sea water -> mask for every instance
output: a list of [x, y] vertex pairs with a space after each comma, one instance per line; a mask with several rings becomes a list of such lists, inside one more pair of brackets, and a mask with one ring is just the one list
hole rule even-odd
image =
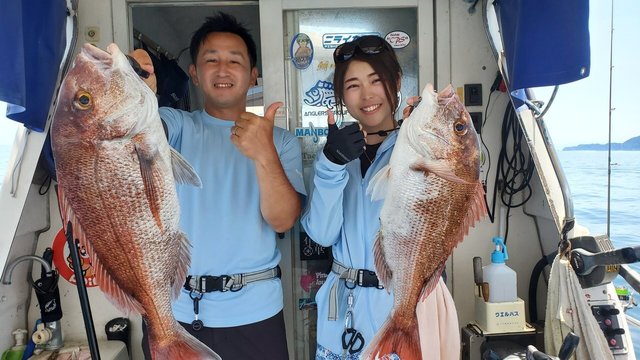
[[[572, 195], [575, 216], [578, 223], [587, 227], [592, 235], [601, 235], [607, 233], [607, 194], [608, 172], [608, 151], [559, 151], [558, 155], [569, 184]], [[640, 151], [612, 151], [611, 156], [610, 220], [609, 227], [610, 237], [615, 248], [640, 245]], [[636, 356], [640, 356], [640, 328], [629, 323]], [[627, 314], [640, 320], [640, 307], [628, 309]], [[618, 286], [624, 285], [632, 289], [619, 275], [614, 284]], [[636, 263], [629, 266], [640, 273], [640, 264]], [[640, 299], [636, 293], [635, 298]]]

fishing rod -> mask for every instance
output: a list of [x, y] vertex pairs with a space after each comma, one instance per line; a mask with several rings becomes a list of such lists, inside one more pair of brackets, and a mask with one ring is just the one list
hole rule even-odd
[[608, 175], [607, 179], [608, 183], [607, 190], [607, 229], [606, 233], [608, 238], [610, 238], [610, 214], [611, 192], [611, 144], [612, 122], [612, 112], [616, 109], [612, 107], [612, 86], [613, 78], [612, 74], [613, 70], [613, 35], [614, 27], [613, 29], [614, 13], [614, 0], [611, 0], [610, 39], [609, 80], [609, 95], [608, 128]]

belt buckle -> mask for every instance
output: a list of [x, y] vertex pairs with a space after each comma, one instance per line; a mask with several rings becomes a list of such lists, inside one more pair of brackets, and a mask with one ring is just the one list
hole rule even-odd
[[224, 292], [228, 291], [225, 286], [229, 278], [227, 275], [223, 275], [219, 276], [208, 276], [204, 277], [201, 281], [201, 287], [203, 290], [203, 292], [208, 292], [217, 291]]
[[375, 272], [365, 269], [358, 269], [358, 285], [362, 287], [375, 287], [379, 289], [383, 289], [383, 286], [381, 286]]

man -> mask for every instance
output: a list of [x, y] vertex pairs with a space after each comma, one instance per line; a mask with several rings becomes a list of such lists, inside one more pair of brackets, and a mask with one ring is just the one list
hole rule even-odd
[[[193, 245], [189, 275], [185, 286], [174, 306], [174, 315], [187, 330], [226, 359], [288, 359], [283, 313], [283, 294], [277, 266], [281, 256], [276, 246], [276, 233], [290, 230], [300, 213], [305, 193], [302, 176], [301, 150], [298, 140], [286, 130], [274, 126], [274, 115], [282, 103], [270, 104], [263, 118], [245, 111], [247, 91], [255, 84], [258, 73], [256, 66], [256, 45], [246, 29], [232, 16], [222, 13], [210, 18], [193, 34], [190, 47], [192, 62], [188, 70], [193, 82], [204, 94], [204, 109], [190, 112], [160, 107], [160, 114], [166, 129], [169, 142], [194, 166], [202, 181], [202, 189], [179, 185], [178, 192], [181, 208], [181, 225]], [[155, 91], [155, 76], [148, 54], [141, 49], [130, 53], [151, 75], [144, 81]], [[149, 357], [146, 339], [142, 339], [145, 355]], [[240, 278], [248, 282], [242, 286]]]

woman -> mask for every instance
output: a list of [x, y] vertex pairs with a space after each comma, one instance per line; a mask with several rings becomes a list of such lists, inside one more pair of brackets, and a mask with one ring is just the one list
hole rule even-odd
[[[373, 244], [380, 225], [379, 218], [382, 201], [372, 201], [367, 192], [368, 183], [376, 172], [388, 163], [396, 140], [399, 124], [395, 119], [402, 72], [394, 51], [385, 40], [377, 36], [363, 36], [353, 41], [340, 45], [334, 52], [335, 71], [333, 82], [339, 113], [343, 114], [344, 107], [359, 122], [338, 128], [333, 115], [329, 110], [327, 143], [315, 160], [314, 187], [309, 204], [301, 219], [302, 226], [313, 240], [324, 246], [331, 246], [334, 260], [331, 272], [317, 294], [318, 319], [316, 359], [360, 359], [361, 354], [386, 319], [393, 305], [393, 295], [381, 287], [374, 272]], [[441, 280], [433, 293], [418, 305], [420, 332], [423, 359], [459, 358], [459, 331], [453, 301]], [[396, 354], [387, 354], [386, 359], [399, 359]], [[445, 322], [452, 326], [438, 326]], [[441, 334], [441, 330], [448, 330], [447, 334]]]

